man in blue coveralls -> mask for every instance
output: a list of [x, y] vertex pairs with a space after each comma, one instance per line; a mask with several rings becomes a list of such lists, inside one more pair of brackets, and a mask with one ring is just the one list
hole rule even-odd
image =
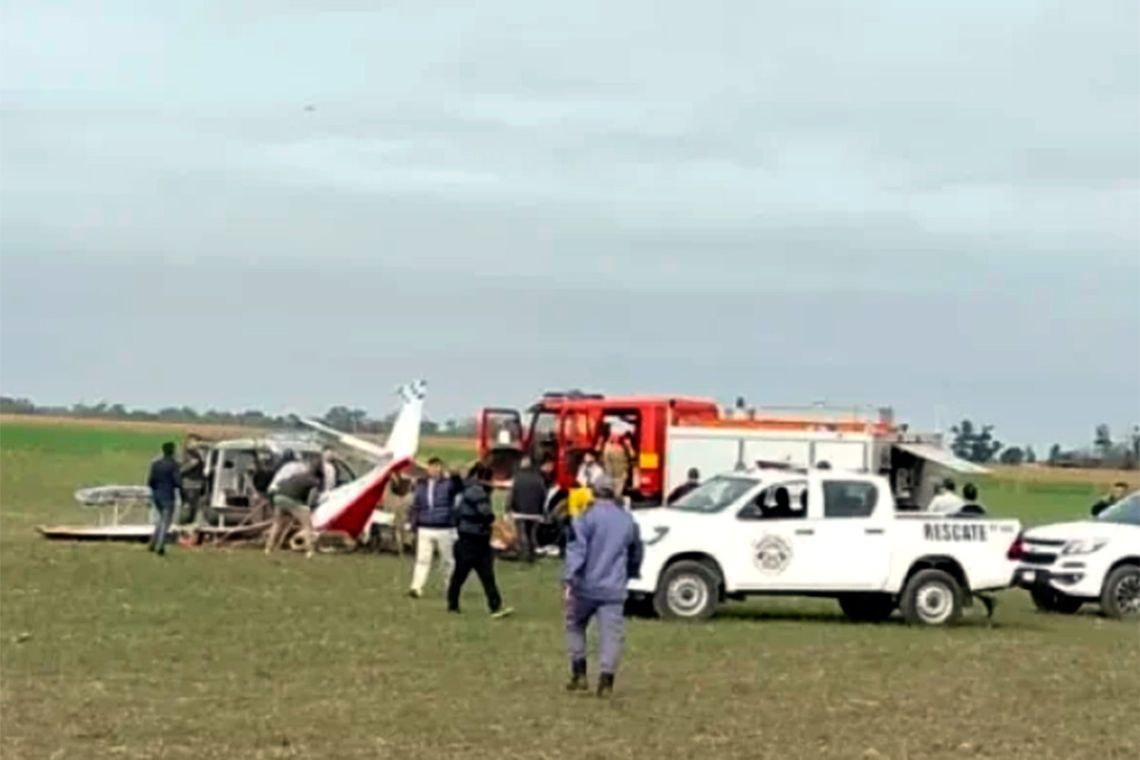
[[596, 615], [600, 631], [598, 696], [607, 696], [612, 692], [616, 668], [620, 658], [624, 625], [624, 605], [629, 577], [638, 577], [643, 553], [637, 526], [631, 515], [615, 501], [615, 483], [609, 475], [600, 475], [591, 484], [595, 499], [593, 506], [573, 521], [566, 556], [563, 579], [567, 642], [572, 673], [567, 689], [571, 691], [587, 690], [586, 630], [590, 620]]

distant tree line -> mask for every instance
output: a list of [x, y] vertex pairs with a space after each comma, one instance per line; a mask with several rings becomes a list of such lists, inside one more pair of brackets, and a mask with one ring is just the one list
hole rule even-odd
[[[258, 409], [234, 412], [211, 409], [201, 412], [190, 407], [168, 407], [155, 411], [127, 408], [121, 404], [77, 404], [70, 406], [38, 406], [29, 399], [0, 396], [0, 413], [17, 415], [54, 416], [67, 418], [146, 422], [164, 422], [173, 424], [234, 426], [266, 429], [294, 427], [297, 423], [293, 417], [268, 415]], [[333, 406], [320, 419], [326, 424], [346, 432], [377, 434], [389, 431], [396, 417], [395, 412], [379, 420], [371, 418], [365, 410], [343, 406]], [[473, 437], [476, 432], [476, 421], [474, 417], [463, 419], [449, 419], [441, 423], [424, 418], [421, 426], [422, 434], [459, 437]]]
[[[951, 428], [950, 448], [958, 457], [980, 464], [997, 463], [1007, 465], [1040, 464], [1057, 467], [1140, 469], [1140, 425], [1132, 425], [1122, 436], [1116, 437], [1108, 424], [1096, 425], [1091, 445], [1083, 448], [1067, 449], [1060, 444], [1053, 444], [1045, 461], [1040, 462], [1032, 446], [1007, 445], [995, 437], [993, 425], [979, 425], [968, 419]], [[155, 411], [127, 408], [121, 404], [77, 404], [70, 406], [38, 406], [29, 399], [0, 396], [0, 413], [9, 414], [184, 424], [235, 426], [267, 429], [293, 427], [296, 423], [293, 417], [268, 415], [258, 410], [234, 412], [211, 409], [201, 412], [189, 407], [168, 407]], [[329, 409], [321, 419], [327, 425], [346, 432], [380, 434], [390, 430], [396, 416], [394, 412], [381, 419], [372, 419], [364, 409], [339, 405]], [[470, 417], [437, 422], [424, 418], [421, 427], [422, 434], [465, 438], [475, 437], [477, 419]]]
[[1118, 439], [1114, 437], [1108, 424], [1096, 425], [1091, 446], [1067, 450], [1058, 443], [1052, 446], [1045, 461], [1040, 463], [1032, 446], [1008, 446], [995, 438], [993, 425], [977, 425], [967, 419], [959, 424], [952, 427], [950, 447], [956, 456], [980, 464], [997, 463], [1005, 465], [1044, 464], [1053, 467], [1096, 468], [1133, 470], [1140, 469], [1140, 425], [1134, 425]]

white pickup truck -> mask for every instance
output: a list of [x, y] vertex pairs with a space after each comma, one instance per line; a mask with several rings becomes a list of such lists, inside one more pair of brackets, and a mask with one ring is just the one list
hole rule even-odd
[[1012, 551], [1020, 563], [1015, 579], [1016, 584], [1029, 590], [1037, 607], [1043, 611], [1067, 614], [1075, 613], [1086, 603], [1098, 604], [1107, 617], [1120, 618], [1140, 616], [1140, 491], [1131, 494], [1090, 520], [1041, 526], [1026, 531]]
[[631, 602], [650, 602], [661, 618], [702, 619], [711, 616], [720, 601], [754, 595], [794, 595], [836, 598], [847, 617], [862, 621], [883, 621], [898, 607], [908, 622], [937, 626], [954, 622], [977, 593], [1011, 587], [1017, 563], [1006, 556], [1021, 531], [1019, 521], [913, 513], [897, 513], [888, 481], [883, 477], [830, 470], [759, 469], [715, 476], [670, 506], [634, 511], [646, 550], [639, 578], [630, 581]]

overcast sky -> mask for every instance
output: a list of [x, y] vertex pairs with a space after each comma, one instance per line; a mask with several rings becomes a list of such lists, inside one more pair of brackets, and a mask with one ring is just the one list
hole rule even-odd
[[337, 402], [388, 412], [396, 384], [422, 375], [429, 381], [428, 415], [463, 415], [486, 403], [524, 403], [544, 389], [577, 386], [611, 392], [677, 392], [776, 404], [814, 401], [889, 404], [921, 427], [964, 416], [996, 424], [1000, 436], [1017, 442], [1084, 444], [1098, 421], [1120, 428], [1140, 421], [1140, 20], [1137, 2], [804, 2], [440, 3], [331, 0], [212, 3], [139, 2], [47, 3], [3, 1], [0, 64], [0, 375], [4, 393], [52, 403], [106, 400], [141, 406], [191, 405], [319, 412]]

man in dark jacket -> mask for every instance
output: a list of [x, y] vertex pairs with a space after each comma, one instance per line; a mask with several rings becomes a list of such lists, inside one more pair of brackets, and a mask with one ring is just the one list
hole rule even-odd
[[698, 468], [690, 468], [687, 473], [687, 480], [675, 488], [668, 496], [667, 503], [671, 505], [698, 487], [700, 483], [700, 474]]
[[160, 556], [164, 555], [166, 540], [172, 523], [176, 502], [176, 494], [180, 493], [182, 486], [180, 466], [175, 459], [175, 443], [167, 442], [162, 445], [162, 456], [151, 462], [147, 483], [152, 493], [153, 502], [157, 513], [155, 531], [148, 545], [148, 549]]
[[1128, 487], [1127, 483], [1121, 482], [1116, 482], [1112, 487], [1109, 493], [1093, 504], [1090, 510], [1091, 516], [1095, 517], [1125, 497]]
[[520, 464], [520, 468], [514, 477], [507, 501], [506, 509], [516, 527], [519, 557], [523, 562], [534, 563], [536, 556], [538, 528], [543, 519], [548, 486], [543, 473], [535, 469], [529, 458], [524, 458]]
[[492, 617], [501, 618], [512, 613], [512, 608], [502, 608], [502, 600], [496, 584], [493, 567], [494, 553], [491, 544], [492, 527], [494, 516], [487, 484], [491, 481], [490, 473], [481, 465], [476, 465], [469, 475], [463, 492], [456, 503], [457, 539], [454, 548], [455, 566], [448, 584], [447, 597], [448, 611], [458, 613], [461, 589], [471, 571], [475, 571], [482, 585]]
[[454, 479], [445, 476], [441, 460], [434, 457], [428, 461], [428, 476], [416, 484], [410, 516], [412, 525], [416, 532], [416, 556], [409, 596], [420, 598], [429, 575], [434, 554], [439, 551], [446, 584], [454, 569], [454, 545], [456, 538], [454, 515], [454, 505], [458, 492]]
[[972, 483], [967, 483], [963, 489], [963, 495], [964, 503], [960, 510], [955, 515], [967, 517], [986, 514], [986, 509], [979, 497], [978, 488]]

